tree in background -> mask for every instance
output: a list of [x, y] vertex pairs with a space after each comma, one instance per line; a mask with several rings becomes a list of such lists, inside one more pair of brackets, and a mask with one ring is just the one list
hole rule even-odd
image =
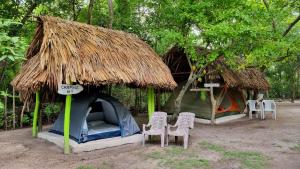
[[[205, 0], [197, 2], [190, 0], [180, 0], [176, 1], [168, 0], [162, 2], [157, 0], [151, 1], [144, 1], [143, 5], [145, 16], [146, 31], [149, 33], [152, 44], [161, 55], [168, 50], [167, 49], [176, 44], [184, 48], [189, 57], [189, 61], [191, 69], [196, 71], [191, 71], [188, 81], [183, 87], [175, 101], [175, 114], [180, 112], [181, 99], [193, 81], [203, 74], [203, 68], [219, 56], [224, 55], [226, 59], [233, 67], [238, 69], [248, 67], [260, 67], [264, 69], [268, 68], [276, 62], [281, 62], [282, 60], [289, 59], [299, 53], [299, 31], [296, 26], [300, 6], [298, 1], [275, 1], [271, 3], [264, 1], [251, 1], [229, 0], [225, 2], [216, 0]], [[210, 50], [211, 52], [204, 56], [199, 56], [195, 50], [195, 46], [199, 46]], [[240, 65], [234, 65], [234, 60], [242, 58], [246, 64]], [[196, 70], [191, 68], [196, 66]]]

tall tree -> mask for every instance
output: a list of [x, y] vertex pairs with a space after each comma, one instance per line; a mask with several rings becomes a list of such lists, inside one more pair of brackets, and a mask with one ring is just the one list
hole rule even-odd
[[113, 1], [112, 0], [108, 0], [108, 4], [109, 14], [109, 21], [108, 28], [112, 29], [114, 17], [113, 8]]
[[93, 10], [94, 0], [90, 0], [88, 8], [87, 20], [87, 24], [91, 24], [92, 12]]

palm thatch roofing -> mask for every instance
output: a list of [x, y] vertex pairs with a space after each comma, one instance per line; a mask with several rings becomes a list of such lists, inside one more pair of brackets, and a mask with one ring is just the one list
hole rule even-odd
[[177, 85], [172, 76], [169, 69], [151, 47], [134, 35], [120, 31], [103, 28], [76, 22], [63, 20], [59, 18], [47, 16], [42, 16], [37, 18], [38, 23], [35, 35], [26, 53], [26, 59], [19, 73], [11, 83], [22, 95], [29, 95], [35, 92], [41, 88], [47, 88], [56, 93], [58, 85], [62, 83], [72, 82], [87, 85], [126, 84], [138, 87], [145, 87], [149, 86], [170, 90], [174, 89]]
[[[219, 57], [217, 60], [210, 64], [206, 68], [206, 74], [205, 78], [206, 82], [218, 82], [223, 81], [228, 87], [255, 90], [267, 90], [270, 88], [269, 84], [264, 75], [259, 69], [253, 68], [248, 68], [240, 70], [234, 70], [229, 67], [226, 63], [224, 57]], [[180, 47], [176, 45], [170, 49], [164, 56], [164, 61], [169, 67], [174, 78], [177, 83], [180, 83], [188, 79], [189, 74], [191, 70], [187, 60], [187, 56], [183, 48]], [[197, 53], [204, 55], [210, 52], [201, 48], [196, 48]]]

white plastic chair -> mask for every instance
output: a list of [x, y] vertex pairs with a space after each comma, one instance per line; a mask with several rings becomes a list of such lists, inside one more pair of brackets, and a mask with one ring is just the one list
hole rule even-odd
[[276, 121], [277, 116], [276, 105], [274, 100], [263, 100], [262, 103], [263, 111], [262, 115], [262, 119], [265, 119], [265, 112], [271, 112], [272, 114], [272, 119], [275, 119]]
[[263, 112], [261, 104], [261, 102], [257, 102], [257, 100], [248, 100], [246, 103], [247, 106], [249, 110], [249, 118], [252, 119], [252, 114], [253, 112], [257, 112], [256, 114], [256, 118], [258, 118], [258, 114], [259, 112], [262, 119], [263, 117]]
[[[172, 127], [172, 125], [168, 125], [167, 130], [167, 144], [168, 146], [169, 136], [173, 136], [177, 137], [178, 136], [182, 136], [183, 138], [184, 146], [185, 150], [188, 146], [189, 130], [194, 128], [194, 124], [195, 114], [193, 113], [187, 112], [183, 112], [179, 114], [177, 121]], [[173, 128], [177, 127], [176, 130], [172, 131], [171, 128], [171, 127]]]
[[[164, 147], [165, 134], [167, 125], [167, 113], [165, 112], [154, 112], [148, 124], [147, 125], [143, 124], [143, 133], [142, 131], [143, 137], [143, 147], [145, 143], [145, 137], [151, 135], [160, 135], [161, 137], [161, 147]], [[150, 127], [150, 129], [148, 130], [146, 130], [146, 127]]]

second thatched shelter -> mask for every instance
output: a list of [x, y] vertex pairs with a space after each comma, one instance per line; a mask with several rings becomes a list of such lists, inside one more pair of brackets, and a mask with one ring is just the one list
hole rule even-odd
[[[209, 65], [205, 68], [206, 74], [195, 81], [183, 97], [181, 105], [181, 111], [194, 112], [198, 118], [211, 119], [212, 117], [212, 109], [210, 97], [210, 93], [204, 89], [204, 83], [219, 83], [220, 87], [214, 89], [214, 96], [216, 99], [216, 107], [215, 114], [216, 118], [234, 114], [238, 114], [243, 112], [247, 98], [247, 92], [251, 91], [262, 92], [269, 90], [269, 85], [262, 72], [254, 68], [248, 68], [240, 71], [231, 69], [226, 63], [223, 57], [221, 57]], [[164, 57], [165, 62], [169, 67], [174, 78], [178, 85], [173, 94], [170, 98], [165, 107], [166, 110], [174, 110], [174, 101], [182, 87], [188, 79], [191, 69], [188, 62], [186, 52], [185, 54], [184, 49], [177, 46], [173, 46]], [[197, 52], [205, 55], [208, 51], [201, 48], [196, 48]]]

